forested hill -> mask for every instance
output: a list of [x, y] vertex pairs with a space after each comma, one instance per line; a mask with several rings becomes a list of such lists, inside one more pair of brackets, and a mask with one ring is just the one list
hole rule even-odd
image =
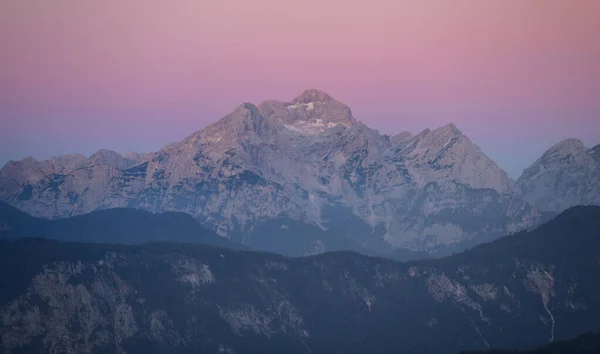
[[155, 243], [143, 245], [115, 245], [61, 242], [37, 239], [25, 239], [0, 242], [0, 334], [3, 353], [41, 352], [94, 353], [118, 352], [173, 353], [458, 353], [462, 350], [483, 350], [493, 348], [530, 348], [600, 330], [600, 244], [600, 207], [574, 207], [536, 230], [504, 238], [451, 257], [402, 263], [348, 252], [332, 252], [308, 257], [288, 258], [272, 254], [235, 250], [200, 244]]
[[534, 349], [528, 350], [494, 350], [484, 351], [462, 352], [460, 354], [600, 354], [600, 333], [588, 333], [571, 340], [560, 341]]
[[94, 211], [88, 214], [53, 220], [33, 217], [5, 203], [0, 202], [0, 238], [9, 239], [14, 239], [26, 237], [33, 238], [45, 238], [66, 241], [125, 244], [139, 244], [160, 241], [195, 243], [201, 243], [243, 249], [249, 249], [240, 244], [219, 236], [215, 233], [202, 227], [194, 218], [187, 214], [175, 212], [169, 212], [157, 214], [142, 210], [127, 208], [119, 208]]

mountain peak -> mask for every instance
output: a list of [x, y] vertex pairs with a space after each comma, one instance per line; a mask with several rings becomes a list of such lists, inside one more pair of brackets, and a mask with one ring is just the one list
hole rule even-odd
[[566, 139], [554, 145], [557, 146], [569, 146], [580, 147], [584, 147], [584, 143], [580, 140], [576, 138], [568, 138], [570, 139]]
[[326, 93], [316, 89], [310, 89], [305, 91], [290, 102], [270, 101], [265, 101], [260, 104], [259, 109], [262, 116], [272, 122], [280, 123], [289, 130], [299, 134], [308, 135], [312, 135], [319, 134], [330, 128], [340, 125], [348, 128], [357, 124], [356, 120], [352, 116], [352, 112], [348, 106], [336, 100]]
[[441, 128], [447, 131], [449, 131], [457, 135], [462, 135], [462, 132], [458, 129], [454, 123], [450, 123]]
[[245, 111], [249, 111], [252, 114], [258, 113], [258, 109], [257, 106], [252, 103], [248, 102], [247, 102], [240, 104], [236, 109], [236, 111], [241, 111], [241, 112]]
[[98, 157], [102, 156], [103, 157], [121, 157], [121, 155], [116, 152], [112, 150], [106, 149], [100, 149], [95, 153], [90, 156], [91, 160], [92, 159], [98, 156]]
[[561, 154], [562, 155], [576, 152], [580, 152], [586, 149], [586, 148], [582, 141], [574, 138], [569, 138], [571, 139], [566, 139], [556, 144], [549, 149], [548, 150], [545, 155]]
[[432, 132], [436, 135], [442, 135], [461, 136], [462, 132], [457, 128], [455, 124], [451, 123], [446, 124], [446, 125], [436, 129]]
[[598, 187], [600, 183], [598, 172], [600, 168], [600, 158], [595, 153], [594, 149], [588, 149], [580, 139], [566, 139], [548, 149], [543, 155], [524, 171], [517, 181], [523, 191], [525, 198], [533, 205], [543, 211], [559, 212], [572, 206], [589, 204], [600, 205], [600, 195]]
[[301, 94], [295, 98], [292, 102], [293, 103], [307, 104], [312, 102], [313, 103], [319, 102], [320, 103], [329, 103], [334, 99], [330, 95], [323, 91], [316, 89], [307, 89]]
[[213, 127], [221, 129], [232, 129], [238, 126], [247, 119], [251, 119], [261, 115], [256, 105], [246, 102], [237, 106], [236, 109], [213, 124], [209, 125], [209, 127]]
[[106, 149], [101, 149], [92, 155], [87, 161], [87, 165], [109, 165], [119, 169], [125, 169], [129, 167], [135, 163], [135, 161], [129, 160], [118, 153], [114, 151]]
[[217, 146], [216, 154], [222, 154], [226, 150], [239, 143], [240, 139], [245, 139], [251, 136], [260, 135], [267, 136], [273, 133], [272, 126], [265, 120], [257, 106], [248, 102], [240, 104], [230, 113], [215, 122], [187, 137], [183, 142], [183, 148], [180, 143], [175, 143], [175, 147], [183, 149], [195, 149], [196, 144], [207, 144]]
[[451, 181], [457, 181], [472, 188], [486, 188], [493, 189], [500, 193], [514, 193], [517, 189], [515, 184], [499, 166], [482, 152], [480, 148], [458, 129], [452, 122], [434, 130], [426, 129], [410, 140], [403, 152], [407, 162], [411, 167], [413, 173], [418, 174], [417, 179], [422, 187], [430, 182]]

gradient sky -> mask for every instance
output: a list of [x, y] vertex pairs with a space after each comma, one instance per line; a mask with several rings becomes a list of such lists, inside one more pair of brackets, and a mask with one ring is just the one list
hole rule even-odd
[[88, 0], [0, 0], [0, 164], [30, 155], [38, 159], [66, 153], [82, 153], [88, 155], [103, 147], [119, 151], [154, 151], [175, 140], [179, 140], [232, 111], [240, 102], [258, 102], [268, 99], [290, 100], [307, 88], [320, 88], [351, 107], [356, 118], [384, 133], [393, 134], [406, 130], [414, 133], [453, 122], [514, 178], [548, 147], [565, 138], [580, 138], [590, 147], [600, 142], [600, 0], [425, 0], [403, 1], [308, 0], [294, 1], [270, 0]]

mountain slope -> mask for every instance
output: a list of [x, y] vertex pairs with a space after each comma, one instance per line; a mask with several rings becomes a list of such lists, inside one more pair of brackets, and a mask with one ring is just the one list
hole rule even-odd
[[543, 211], [550, 212], [560, 212], [572, 206], [589, 204], [600, 205], [600, 144], [590, 149], [584, 146], [582, 142], [576, 139], [568, 139], [557, 144], [548, 150], [521, 175], [517, 181], [523, 192], [525, 198], [533, 205]]
[[[192, 215], [220, 235], [248, 243], [264, 244], [253, 230], [279, 219], [298, 221], [338, 235], [373, 251], [391, 253], [398, 249], [442, 254], [462, 249], [466, 245], [530, 227], [539, 223], [541, 214], [524, 201], [515, 182], [452, 124], [416, 135], [404, 134], [390, 137], [368, 127], [354, 118], [350, 108], [322, 91], [308, 90], [290, 102], [266, 101], [257, 106], [247, 103], [241, 105], [229, 115], [180, 141], [169, 145], [157, 152], [124, 159], [106, 152], [82, 162], [59, 168], [52, 162], [10, 162], [0, 172], [0, 199], [33, 215], [50, 218], [58, 218], [87, 213], [93, 210], [120, 207], [140, 208], [154, 212], [177, 211]], [[324, 248], [308, 239], [300, 246], [298, 255], [320, 251]], [[341, 220], [351, 220], [359, 232], [347, 228]], [[38, 165], [51, 166], [42, 170]]]
[[589, 333], [580, 336], [574, 339], [562, 341], [550, 344], [536, 349], [518, 351], [520, 350], [499, 350], [464, 352], [464, 354], [530, 354], [595, 354], [600, 353], [600, 334], [595, 334]]
[[160, 241], [201, 243], [236, 248], [247, 248], [242, 245], [223, 238], [211, 231], [205, 229], [195, 220], [187, 214], [172, 212], [156, 214], [141, 210], [119, 208], [107, 210], [102, 210], [65, 219], [51, 220], [35, 218], [4, 203], [0, 202], [0, 238], [9, 239], [14, 239], [26, 237], [38, 237], [66, 241], [102, 243], [137, 244]]
[[0, 244], [0, 334], [3, 352], [55, 352], [238, 353], [367, 353], [457, 353], [461, 350], [478, 350], [493, 347], [523, 348], [536, 346], [600, 329], [600, 299], [597, 295], [600, 282], [600, 207], [578, 207], [570, 209], [536, 230], [504, 238], [449, 258], [404, 263], [347, 252], [337, 252], [293, 259], [270, 254], [229, 250], [199, 245], [155, 244], [140, 246], [93, 245], [28, 239]]
[[429, 254], [422, 252], [415, 252], [404, 249], [399, 249], [392, 253], [380, 247], [366, 247], [345, 236], [345, 228], [323, 230], [317, 226], [286, 218], [280, 218], [269, 220], [252, 230], [247, 240], [237, 240], [224, 238], [203, 227], [188, 214], [176, 212], [168, 212], [157, 214], [137, 209], [118, 208], [94, 211], [88, 214], [53, 220], [36, 218], [0, 201], [0, 239], [15, 239], [27, 237], [45, 238], [63, 241], [69, 241], [117, 244], [137, 244], [160, 241], [167, 242], [187, 242], [207, 244], [237, 249], [258, 249], [289, 256], [302, 255], [310, 255], [328, 250], [347, 250], [374, 256], [383, 256], [401, 261], [430, 258]]

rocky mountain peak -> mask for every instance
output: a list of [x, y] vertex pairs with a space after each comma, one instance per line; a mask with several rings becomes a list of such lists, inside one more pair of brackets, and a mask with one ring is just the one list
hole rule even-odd
[[263, 119], [256, 105], [249, 103], [242, 103], [233, 111], [213, 124], [211, 124], [204, 129], [196, 133], [203, 136], [213, 135], [222, 133], [225, 134], [235, 133], [241, 129], [245, 129], [252, 125], [252, 122], [257, 122]]
[[[468, 140], [454, 124], [450, 123], [446, 125], [433, 130], [429, 129], [426, 129], [417, 135], [415, 139], [419, 147], [424, 148], [430, 151], [438, 151], [449, 147], [450, 142], [459, 138], [464, 137], [464, 140]], [[469, 140], [469, 145], [472, 145]]]
[[314, 89], [310, 89], [305, 91], [290, 102], [270, 101], [266, 101], [261, 104], [259, 108], [264, 117], [274, 122], [280, 123], [289, 130], [296, 133], [304, 135], [312, 135], [319, 134], [330, 128], [340, 125], [348, 128], [357, 124], [357, 122], [348, 106], [338, 101], [325, 92]]
[[114, 151], [106, 149], [101, 149], [89, 157], [88, 162], [92, 164], [112, 164], [123, 158], [121, 155]]
[[564, 155], [572, 153], [579, 153], [587, 150], [584, 144], [580, 139], [566, 139], [556, 144], [546, 151], [545, 156], [557, 154]]
[[124, 170], [133, 165], [136, 164], [137, 160], [131, 160], [124, 157], [114, 151], [106, 149], [101, 149], [95, 153], [89, 158], [85, 164], [94, 166], [99, 165], [106, 165], [114, 167], [118, 169]]
[[440, 128], [436, 129], [436, 132], [439, 132], [440, 134], [458, 136], [462, 135], [462, 132], [458, 129], [454, 123], [450, 123]]
[[423, 142], [445, 145], [452, 139], [464, 136], [462, 133], [452, 122], [441, 127], [432, 130], [428, 128], [424, 130], [416, 136], [416, 140]]
[[513, 193], [518, 190], [514, 181], [493, 161], [482, 152], [480, 148], [459, 130], [454, 124], [451, 123], [433, 130], [426, 129], [414, 137], [405, 139], [393, 139], [399, 149], [414, 177], [422, 186], [431, 182], [456, 181], [474, 188], [491, 188], [500, 193]]
[[580, 164], [589, 158], [588, 154], [586, 153], [589, 149], [585, 147], [582, 141], [577, 139], [566, 139], [552, 146], [536, 161], [528, 168], [523, 173], [520, 179], [551, 169], [570, 164]]
[[328, 94], [326, 92], [315, 89], [307, 89], [293, 100], [292, 103], [307, 104], [312, 102], [315, 103], [329, 103], [332, 101], [332, 97]]
[[51, 174], [65, 173], [73, 170], [83, 163], [87, 160], [85, 156], [78, 154], [66, 155], [51, 158], [47, 160], [39, 161], [30, 156], [20, 161], [10, 161], [3, 166], [0, 170], [0, 198], [4, 199], [16, 193], [23, 185], [30, 184], [34, 184], [39, 182], [45, 177]]
[[15, 166], [20, 166], [29, 167], [38, 164], [39, 162], [31, 156], [27, 156], [21, 160], [11, 160], [6, 163], [4, 167]]
[[236, 108], [236, 112], [240, 112], [243, 114], [250, 114], [250, 116], [259, 114], [259, 110], [258, 110], [257, 106], [249, 102], [245, 102], [240, 105]]
[[13, 179], [19, 175], [29, 173], [29, 171], [38, 167], [39, 162], [32, 157], [29, 156], [19, 161], [15, 161], [11, 160], [6, 163], [0, 170], [0, 177], [9, 179]]
[[269, 140], [275, 138], [277, 128], [263, 117], [258, 107], [251, 103], [246, 102], [241, 104], [232, 112], [216, 122], [189, 136], [181, 142], [178, 142], [166, 147], [166, 150], [174, 150], [187, 151], [195, 155], [201, 146], [210, 155], [214, 157], [221, 156], [228, 150], [237, 148], [243, 142], [255, 142], [258, 140]]
[[582, 204], [591, 204], [596, 205], [600, 204], [600, 158], [594, 153], [594, 149], [588, 149], [579, 139], [566, 139], [550, 148], [521, 175], [517, 181], [527, 200], [541, 210], [559, 212], [575, 205]]

